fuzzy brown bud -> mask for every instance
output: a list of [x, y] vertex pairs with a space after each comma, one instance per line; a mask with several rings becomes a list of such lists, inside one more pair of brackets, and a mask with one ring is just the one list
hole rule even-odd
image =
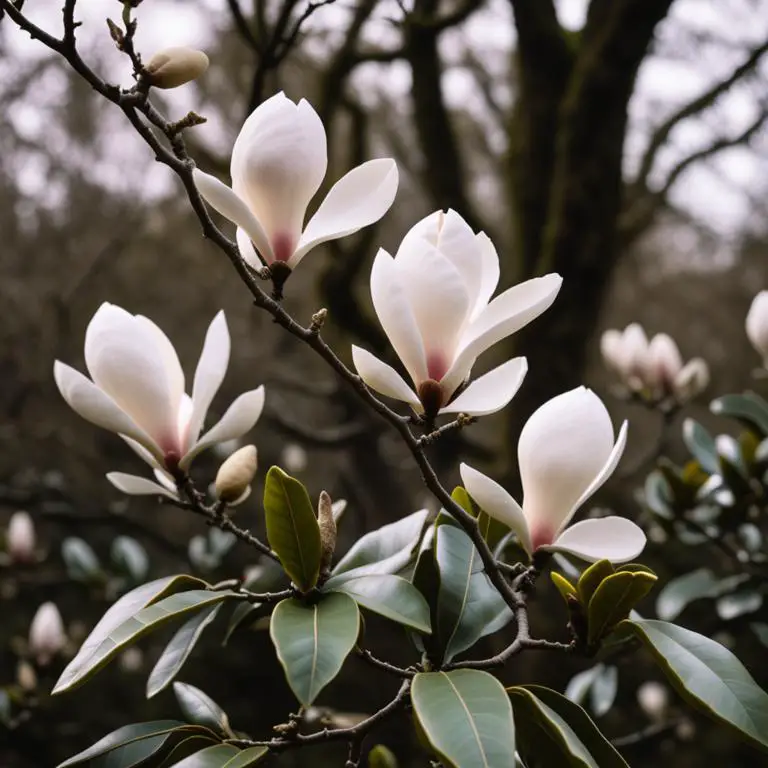
[[321, 567], [321, 571], [329, 570], [336, 545], [337, 529], [333, 513], [331, 496], [325, 491], [321, 491], [318, 504], [318, 522], [320, 533], [322, 552]]
[[154, 54], [145, 67], [151, 85], [163, 89], [169, 89], [178, 87], [200, 77], [207, 69], [209, 65], [209, 60], [206, 54], [198, 50], [187, 47], [170, 47]]
[[217, 498], [229, 504], [235, 504], [246, 498], [257, 469], [257, 448], [251, 444], [239, 449], [226, 459], [220, 467], [215, 480], [215, 490]]

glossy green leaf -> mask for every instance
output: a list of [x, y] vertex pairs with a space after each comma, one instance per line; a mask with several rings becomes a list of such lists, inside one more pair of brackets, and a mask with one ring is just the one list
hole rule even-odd
[[358, 638], [360, 618], [356, 602], [348, 594], [332, 593], [322, 597], [316, 604], [310, 606], [292, 598], [283, 601], [276, 606], [271, 616], [270, 635], [292, 691], [304, 706], [310, 706], [322, 689], [335, 678]]
[[647, 477], [644, 485], [643, 494], [646, 506], [656, 515], [664, 519], [670, 519], [674, 518], [672, 493], [668, 482], [663, 473], [658, 470], [653, 470]]
[[556, 588], [567, 604], [571, 598], [572, 599], [578, 600], [578, 593], [575, 586], [563, 576], [559, 573], [555, 571], [550, 571], [550, 578]]
[[393, 752], [383, 745], [380, 744], [373, 747], [369, 753], [368, 758], [368, 768], [398, 768], [398, 762]]
[[100, 578], [102, 572], [98, 558], [89, 544], [79, 537], [68, 537], [62, 542], [61, 553], [66, 567], [67, 573], [74, 581], [90, 582]]
[[613, 665], [608, 665], [602, 664], [598, 666], [598, 672], [594, 679], [590, 688], [590, 708], [596, 717], [601, 717], [608, 713], [614, 704], [618, 690], [618, 668]]
[[224, 764], [223, 768], [248, 768], [264, 760], [268, 755], [268, 749], [265, 747], [251, 747], [241, 751]]
[[584, 702], [595, 679], [601, 672], [603, 664], [598, 664], [577, 674], [568, 682], [564, 693], [565, 697], [577, 704], [581, 705]]
[[510, 531], [508, 527], [498, 520], [488, 515], [477, 506], [463, 487], [459, 486], [453, 490], [451, 495], [453, 500], [466, 511], [473, 516], [477, 518], [479, 530], [491, 549], [495, 549], [500, 543], [504, 537], [508, 535]]
[[68, 673], [69, 667], [65, 670], [53, 691], [57, 693], [77, 687], [94, 674], [126, 647], [140, 638], [171, 620], [182, 617], [190, 613], [227, 600], [241, 598], [239, 594], [227, 591], [190, 590], [167, 597], [144, 608], [112, 630], [74, 672]]
[[229, 765], [230, 761], [238, 756], [240, 752], [238, 748], [228, 744], [218, 744], [206, 748], [194, 754], [187, 757], [174, 765], [174, 768], [222, 768]]
[[333, 570], [333, 575], [336, 576], [354, 571], [356, 576], [367, 574], [393, 574], [405, 567], [414, 559], [418, 550], [419, 541], [428, 517], [428, 510], [424, 509], [411, 514], [403, 518], [364, 535], [354, 544]]
[[656, 602], [656, 612], [660, 619], [670, 621], [676, 618], [688, 604], [698, 599], [716, 596], [720, 591], [719, 581], [709, 568], [700, 568], [669, 581], [659, 592]]
[[588, 645], [594, 646], [611, 631], [613, 627], [628, 616], [630, 611], [647, 595], [657, 580], [655, 575], [642, 571], [624, 571], [615, 573], [602, 581], [594, 592], [588, 606]]
[[149, 569], [149, 560], [145, 549], [136, 539], [126, 536], [119, 536], [114, 539], [111, 549], [111, 558], [113, 563], [128, 576], [133, 583], [139, 583], [147, 576]]
[[[178, 728], [183, 728], [187, 725], [183, 721], [171, 720], [162, 720], [133, 724], [121, 727], [101, 739], [83, 751], [59, 764], [58, 768], [67, 768], [87, 762], [110, 752], [121, 746], [144, 740], [151, 740], [162, 739]], [[162, 745], [162, 741], [153, 750]]]
[[227, 715], [221, 707], [203, 691], [191, 685], [180, 682], [174, 682], [173, 689], [178, 703], [186, 720], [192, 724], [206, 727], [226, 737], [232, 736]]
[[752, 622], [750, 627], [757, 638], [762, 644], [768, 647], [768, 623], [758, 622]]
[[447, 672], [420, 673], [414, 676], [411, 692], [414, 713], [425, 737], [447, 768], [515, 768], [515, 727], [509, 698], [498, 680], [488, 673], [478, 670], [460, 669]]
[[764, 601], [763, 594], [755, 589], [747, 589], [724, 595], [717, 600], [716, 605], [716, 611], [719, 617], [725, 621], [731, 621], [743, 615], [754, 613], [762, 607]]
[[221, 645], [226, 645], [229, 641], [232, 635], [243, 625], [249, 626], [258, 619], [259, 609], [263, 606], [259, 603], [244, 602], [237, 605], [230, 616], [223, 640]]
[[284, 472], [278, 467], [272, 466], [267, 474], [264, 493], [264, 503], [267, 537], [270, 545], [277, 554], [283, 567], [300, 591], [306, 592], [316, 585], [319, 573], [321, 558], [321, 547], [319, 527], [314, 508], [304, 485]]
[[429, 606], [423, 596], [410, 582], [396, 575], [364, 575], [354, 579], [344, 578], [333, 577], [323, 586], [323, 591], [345, 593], [352, 597], [359, 606], [422, 633], [430, 633], [430, 613]]
[[636, 636], [650, 651], [670, 682], [687, 702], [714, 719], [734, 729], [756, 746], [768, 751], [768, 693], [759, 688], [747, 670], [729, 650], [707, 637], [667, 622], [648, 620], [623, 622], [620, 629]]
[[[424, 536], [411, 580], [413, 584], [427, 601], [430, 609], [430, 626], [434, 628], [437, 624], [436, 612], [440, 581], [434, 550], [435, 538], [435, 526], [431, 526]], [[424, 636], [410, 633], [410, 638], [420, 653], [424, 653], [428, 649], [431, 653], [437, 642], [436, 635]]]
[[615, 570], [612, 564], [607, 560], [601, 560], [592, 564], [585, 569], [580, 576], [577, 583], [577, 590], [580, 601], [585, 607], [588, 606], [596, 590], [604, 580], [613, 574]]
[[187, 726], [191, 729], [197, 729], [195, 735], [189, 736], [179, 741], [164, 755], [163, 759], [157, 768], [169, 768], [176, 765], [181, 760], [207, 747], [221, 742], [221, 737], [209, 730], [197, 726]]
[[146, 696], [151, 698], [164, 689], [171, 683], [185, 663], [206, 627], [214, 620], [221, 606], [217, 604], [201, 611], [190, 619], [179, 629], [163, 651], [148, 678]]
[[[537, 729], [523, 727], [523, 722], [538, 726], [538, 732], [546, 735], [559, 756], [543, 764], [554, 767], [572, 766], [576, 768], [628, 768], [627, 764], [581, 707], [558, 693], [541, 686], [515, 686], [509, 690], [513, 703], [516, 721], [523, 721], [518, 723], [518, 735], [522, 753], [528, 752], [524, 748], [526, 740], [532, 732], [536, 736]], [[541, 743], [533, 742], [537, 752]]]
[[204, 581], [188, 575], [176, 575], [158, 579], [138, 587], [124, 595], [110, 607], [83, 643], [76, 655], [63, 671], [53, 691], [55, 693], [70, 687], [75, 679], [79, 679], [86, 673], [90, 666], [89, 660], [107, 637], [126, 620], [153, 603], [180, 589], [195, 586], [202, 587], [207, 585]]
[[688, 449], [704, 470], [709, 474], [716, 474], [720, 472], [720, 465], [718, 453], [714, 439], [705, 428], [693, 419], [689, 418], [684, 421], [682, 433], [684, 441]]
[[763, 437], [768, 436], [768, 403], [756, 394], [748, 392], [747, 393], [726, 395], [711, 401], [710, 410], [716, 414], [737, 419], [758, 430]]
[[470, 648], [481, 637], [486, 626], [501, 615], [508, 621], [512, 619], [512, 613], [485, 573], [481, 558], [473, 543], [464, 531], [449, 525], [444, 525], [437, 528], [435, 553], [440, 576], [440, 585], [437, 604], [437, 630], [440, 645], [444, 652], [444, 660], [449, 661], [456, 655]]

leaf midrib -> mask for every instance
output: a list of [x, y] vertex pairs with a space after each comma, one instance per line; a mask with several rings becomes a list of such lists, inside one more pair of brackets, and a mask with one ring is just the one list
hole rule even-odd
[[483, 763], [483, 768], [489, 768], [489, 766], [478, 730], [473, 719], [470, 711], [463, 699], [458, 689], [447, 674], [443, 672], [438, 673], [443, 675], [454, 692], [466, 715], [479, 750]]

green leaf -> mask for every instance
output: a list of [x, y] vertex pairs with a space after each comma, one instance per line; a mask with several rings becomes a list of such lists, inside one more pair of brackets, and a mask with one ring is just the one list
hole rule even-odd
[[757, 638], [762, 644], [768, 647], [768, 623], [758, 622], [752, 622], [750, 627]]
[[598, 664], [575, 675], [568, 683], [564, 694], [565, 697], [577, 704], [581, 705], [585, 699], [595, 679], [600, 674], [603, 664]]
[[615, 570], [612, 564], [607, 560], [601, 560], [592, 564], [583, 571], [578, 580], [577, 585], [577, 591], [579, 595], [579, 599], [583, 606], [588, 606], [596, 590], [604, 580], [613, 574]]
[[755, 746], [768, 750], [768, 693], [759, 688], [747, 670], [730, 651], [709, 638], [670, 623], [651, 620], [622, 622], [621, 629], [633, 634], [649, 649], [672, 685], [688, 703], [714, 719], [734, 729]]
[[428, 510], [424, 509], [366, 534], [359, 539], [333, 569], [333, 576], [355, 571], [355, 576], [370, 573], [396, 573], [413, 560], [418, 550], [418, 544], [428, 516]]
[[257, 617], [256, 615], [263, 604], [258, 603], [242, 602], [237, 605], [231, 614], [222, 643], [222, 645], [226, 645], [231, 638], [232, 634], [244, 624], [249, 625], [255, 621]]
[[205, 628], [214, 620], [221, 606], [217, 604], [201, 611], [190, 619], [179, 629], [163, 651], [148, 678], [146, 696], [148, 700], [167, 687], [173, 680], [187, 660], [190, 654]]
[[768, 436], [768, 404], [760, 397], [752, 393], [726, 395], [711, 401], [710, 410], [716, 414], [737, 419], [751, 427], [756, 427], [763, 437]]
[[174, 765], [174, 768], [223, 768], [230, 765], [230, 761], [238, 756], [241, 752], [238, 748], [228, 744], [218, 744], [206, 748], [182, 760]]
[[267, 473], [264, 495], [267, 537], [271, 547], [277, 554], [283, 567], [300, 591], [307, 592], [314, 587], [318, 579], [322, 554], [319, 527], [311, 501], [304, 485], [274, 465]]
[[116, 655], [133, 642], [171, 620], [229, 599], [242, 598], [238, 593], [226, 591], [191, 590], [173, 595], [150, 605], [124, 621], [107, 635], [80, 666], [75, 671], [68, 673], [69, 667], [64, 672], [52, 692], [57, 693], [77, 687], [103, 667]]
[[68, 537], [62, 542], [61, 553], [66, 567], [67, 573], [74, 581], [91, 582], [101, 577], [101, 567], [97, 556], [89, 544], [82, 539], [75, 537]]
[[479, 530], [491, 549], [495, 549], [506, 535], [510, 533], [509, 528], [501, 522], [485, 513], [473, 501], [465, 489], [458, 485], [453, 491], [451, 495], [453, 500], [467, 512], [477, 518]]
[[668, 482], [663, 473], [658, 470], [654, 470], [647, 477], [644, 485], [643, 494], [646, 506], [655, 514], [664, 519], [673, 519], [674, 513], [672, 508], [673, 502], [672, 493]]
[[[440, 577], [436, 561], [434, 549], [435, 541], [435, 526], [431, 526], [427, 531], [423, 539], [411, 580], [413, 584], [425, 598], [430, 608], [430, 627], [435, 628], [438, 620], [436, 615], [440, 581]], [[428, 648], [430, 653], [437, 640], [436, 636], [422, 636], [410, 632], [410, 637], [419, 652], [424, 653]]]
[[720, 591], [720, 583], [710, 569], [700, 568], [669, 581], [659, 592], [656, 602], [656, 612], [660, 619], [669, 621], [675, 619], [689, 603], [698, 599], [716, 597]]
[[763, 606], [763, 595], [759, 592], [753, 589], [751, 590], [743, 590], [729, 594], [724, 595], [717, 600], [716, 605], [716, 611], [719, 617], [725, 621], [730, 621], [741, 616], [758, 611]]
[[114, 539], [111, 549], [111, 558], [113, 563], [130, 578], [133, 583], [139, 583], [145, 578], [149, 570], [149, 560], [145, 549], [136, 539], [126, 536], [119, 536]]
[[259, 762], [268, 755], [268, 749], [265, 747], [251, 747], [244, 750], [224, 764], [223, 768], [247, 768]]
[[398, 768], [398, 762], [394, 754], [385, 746], [380, 744], [373, 747], [369, 753], [368, 758], [368, 768]]
[[[128, 725], [117, 729], [83, 751], [59, 764], [58, 768], [66, 768], [89, 761], [106, 754], [124, 745], [145, 740], [163, 739], [177, 729], [186, 727], [185, 722], [174, 720], [162, 720]], [[162, 741], [155, 748], [162, 745]]]
[[599, 670], [592, 683], [590, 690], [590, 706], [592, 711], [596, 717], [601, 717], [609, 712], [614, 703], [618, 690], [618, 667], [611, 665], [605, 665], [598, 665]]
[[413, 678], [411, 694], [415, 717], [426, 739], [448, 768], [515, 768], [515, 729], [510, 702], [503, 687], [494, 676], [479, 670], [460, 669], [447, 672], [418, 673]]
[[[572, 766], [576, 768], [628, 768], [627, 764], [581, 707], [558, 693], [543, 686], [515, 686], [509, 690], [513, 702], [521, 749], [524, 758], [529, 749], [525, 749], [526, 741], [532, 733], [536, 734], [536, 729], [523, 727], [523, 723], [539, 726], [539, 733], [543, 732], [560, 756], [543, 764], [550, 766]], [[538, 751], [539, 743], [533, 741], [535, 755]]]
[[90, 658], [110, 634], [126, 620], [147, 606], [183, 587], [198, 586], [207, 586], [204, 581], [188, 575], [176, 575], [158, 579], [138, 587], [123, 596], [111, 606], [86, 639], [76, 655], [63, 671], [53, 690], [56, 693], [71, 686], [73, 680], [78, 679], [88, 672]]
[[578, 600], [578, 593], [574, 585], [558, 572], [554, 571], [550, 571], [550, 576], [551, 580], [564, 600], [568, 604], [570, 598]]
[[356, 602], [347, 595], [339, 593], [324, 595], [315, 605], [307, 605], [293, 598], [280, 602], [273, 611], [270, 624], [270, 635], [292, 691], [304, 706], [310, 706], [322, 689], [335, 678], [356, 642], [359, 631], [360, 617]]
[[715, 441], [706, 429], [693, 419], [687, 417], [683, 424], [683, 440], [691, 453], [705, 471], [710, 474], [720, 474], [720, 463]]
[[440, 576], [440, 585], [437, 604], [437, 629], [439, 642], [444, 651], [444, 660], [449, 661], [456, 655], [470, 648], [481, 637], [486, 626], [500, 615], [505, 616], [507, 621], [511, 620], [512, 612], [486, 575], [480, 555], [471, 540], [464, 531], [448, 525], [438, 527], [435, 553]]
[[211, 745], [220, 743], [220, 737], [210, 730], [192, 726], [186, 726], [190, 729], [196, 729], [198, 732], [194, 735], [179, 741], [164, 757], [158, 768], [169, 768], [169, 766], [174, 766], [181, 760]]
[[178, 704], [184, 716], [191, 724], [204, 726], [225, 737], [232, 737], [228, 718], [223, 709], [204, 692], [194, 686], [185, 683], [175, 682], [173, 688]]
[[423, 633], [430, 633], [430, 612], [428, 604], [422, 595], [410, 582], [396, 575], [364, 575], [357, 578], [349, 579], [345, 576], [338, 579], [333, 576], [324, 586], [322, 591], [345, 593], [352, 597], [360, 607], [370, 610], [384, 617]]
[[613, 627], [628, 616], [630, 611], [647, 595], [657, 580], [655, 575], [642, 571], [623, 571], [615, 573], [602, 581], [595, 591], [588, 605], [588, 646], [595, 646], [611, 631]]

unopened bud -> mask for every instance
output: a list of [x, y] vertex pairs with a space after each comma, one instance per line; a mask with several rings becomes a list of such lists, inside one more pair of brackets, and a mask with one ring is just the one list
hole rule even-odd
[[53, 602], [46, 602], [40, 606], [34, 617], [30, 627], [29, 640], [29, 649], [31, 654], [40, 666], [46, 666], [56, 654], [60, 652], [66, 643], [66, 637], [61, 616], [57, 607]]
[[176, 88], [201, 76], [207, 69], [209, 65], [209, 60], [206, 54], [198, 50], [187, 47], [170, 47], [154, 54], [145, 67], [148, 74], [151, 85], [164, 89]]
[[7, 551], [12, 561], [20, 563], [34, 560], [36, 540], [34, 525], [31, 517], [26, 511], [18, 511], [11, 517], [6, 536]]
[[665, 716], [669, 701], [669, 695], [668, 690], [663, 684], [653, 681], [649, 681], [642, 684], [637, 691], [637, 700], [640, 707], [648, 717], [654, 720], [661, 720]]
[[16, 678], [17, 683], [22, 690], [26, 692], [33, 692], [37, 687], [37, 675], [33, 666], [28, 661], [21, 659], [17, 665]]
[[336, 522], [333, 513], [333, 507], [331, 497], [325, 490], [320, 493], [318, 508], [318, 522], [322, 549], [321, 572], [330, 568], [331, 562], [335, 551], [337, 532]]
[[221, 465], [215, 480], [215, 490], [217, 498], [231, 505], [237, 504], [245, 500], [250, 492], [250, 485], [254, 478], [257, 468], [257, 448], [251, 444], [237, 450]]

